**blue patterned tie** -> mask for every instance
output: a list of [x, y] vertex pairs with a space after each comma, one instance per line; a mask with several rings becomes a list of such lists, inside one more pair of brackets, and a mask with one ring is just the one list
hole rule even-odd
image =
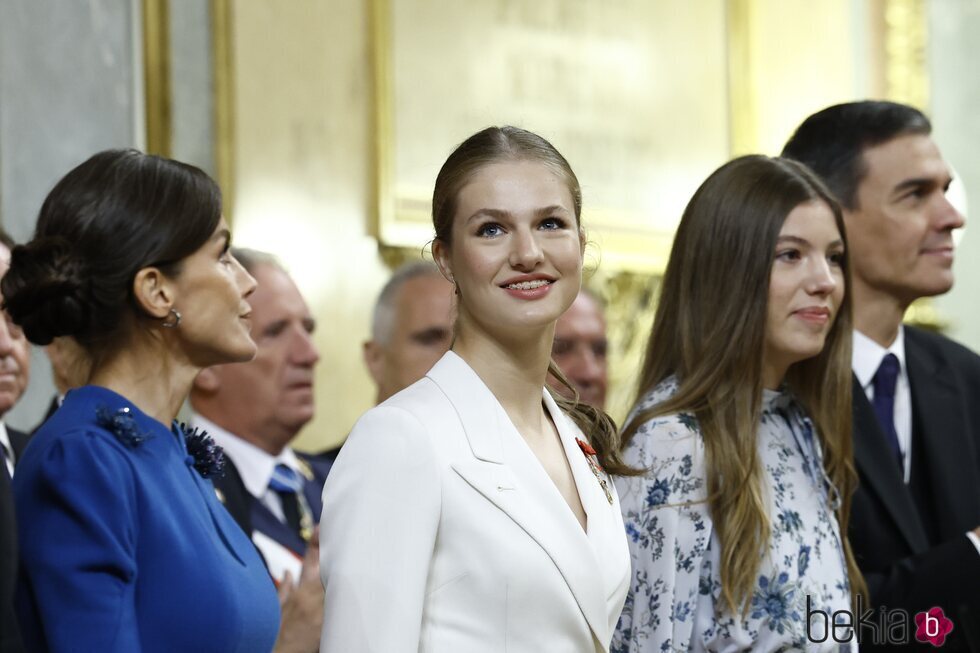
[[303, 481], [299, 474], [287, 465], [280, 463], [275, 468], [269, 483], [269, 487], [279, 493], [297, 493], [301, 491], [303, 486]]
[[903, 458], [894, 421], [894, 414], [895, 392], [900, 366], [898, 358], [890, 352], [883, 359], [873, 378], [873, 385], [874, 391], [873, 404], [876, 416], [887, 441], [898, 461], [900, 468], [904, 470]]
[[287, 525], [305, 541], [308, 541], [312, 533], [312, 521], [309, 508], [303, 493], [304, 480], [299, 473], [281, 462], [275, 468], [269, 482], [269, 488], [278, 493], [282, 504], [283, 512]]

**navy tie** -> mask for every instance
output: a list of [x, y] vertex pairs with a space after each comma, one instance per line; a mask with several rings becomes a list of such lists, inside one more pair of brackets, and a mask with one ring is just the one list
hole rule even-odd
[[895, 393], [900, 364], [896, 355], [889, 353], [883, 359], [873, 378], [873, 386], [874, 390], [873, 405], [880, 426], [892, 451], [898, 462], [900, 467], [904, 472], [903, 456], [894, 422], [894, 413]]

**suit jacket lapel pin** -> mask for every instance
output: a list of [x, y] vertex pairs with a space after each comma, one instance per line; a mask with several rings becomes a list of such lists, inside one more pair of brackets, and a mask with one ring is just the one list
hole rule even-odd
[[591, 445], [576, 437], [576, 441], [585, 456], [591, 470], [598, 481], [609, 503], [613, 504], [613, 498], [609, 488], [605, 473], [598, 461], [597, 453]]
[[312, 467], [307, 461], [297, 457], [296, 459], [298, 466], [298, 470], [304, 477], [308, 482], [313, 482], [315, 479], [315, 475]]

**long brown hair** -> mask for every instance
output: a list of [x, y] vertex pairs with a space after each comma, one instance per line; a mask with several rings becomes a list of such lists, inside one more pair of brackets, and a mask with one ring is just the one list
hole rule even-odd
[[[642, 424], [656, 416], [680, 412], [694, 413], [700, 425], [705, 447], [709, 509], [719, 538], [723, 598], [734, 613], [747, 607], [770, 532], [757, 439], [763, 394], [763, 365], [769, 285], [777, 237], [788, 214], [803, 202], [818, 201], [830, 207], [842, 239], [846, 238], [840, 206], [818, 178], [804, 166], [791, 160], [754, 155], [737, 158], [718, 169], [699, 188], [683, 213], [661, 286], [661, 294], [640, 378], [637, 401], [670, 376], [676, 376], [680, 387], [671, 398], [634, 416], [622, 434], [623, 447], [627, 446]], [[845, 296], [820, 354], [790, 366], [784, 381], [814, 423], [823, 452], [824, 469], [842, 499], [837, 512], [852, 589], [866, 591], [845, 536], [852, 495], [858, 481], [852, 460], [851, 425], [851, 283], [846, 250], [843, 261]]]
[[[566, 184], [571, 194], [577, 227], [581, 228], [582, 199], [580, 185], [569, 163], [551, 143], [537, 134], [512, 126], [487, 128], [469, 137], [451, 153], [437, 175], [432, 202], [432, 214], [436, 240], [449, 247], [452, 241], [452, 229], [460, 191], [479, 170], [488, 165], [505, 161], [533, 161], [545, 164]], [[609, 473], [632, 474], [638, 473], [622, 461], [616, 425], [606, 413], [577, 399], [578, 394], [553, 361], [549, 361], [549, 372], [574, 393], [575, 399], [567, 399], [549, 389], [558, 406], [570, 417], [589, 439], [600, 463]]]

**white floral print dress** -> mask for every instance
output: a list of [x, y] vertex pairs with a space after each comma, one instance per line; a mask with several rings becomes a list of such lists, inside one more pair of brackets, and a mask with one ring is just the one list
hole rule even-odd
[[[758, 439], [770, 512], [771, 540], [746, 614], [731, 614], [721, 598], [719, 545], [707, 504], [703, 443], [697, 421], [690, 413], [659, 416], [642, 425], [624, 454], [627, 463], [650, 470], [643, 476], [616, 479], [631, 551], [633, 574], [629, 593], [611, 648], [611, 653], [638, 653], [680, 651], [856, 651], [856, 642], [836, 643], [822, 616], [813, 613], [807, 636], [807, 596], [811, 610], [830, 615], [850, 608], [850, 592], [838, 523], [830, 505], [836, 493], [823, 473], [821, 453], [811, 423], [788, 392], [766, 391]], [[677, 381], [670, 377], [645, 396], [633, 412], [646, 409], [662, 402], [677, 390]], [[836, 629], [837, 638], [845, 639], [850, 630]]]

